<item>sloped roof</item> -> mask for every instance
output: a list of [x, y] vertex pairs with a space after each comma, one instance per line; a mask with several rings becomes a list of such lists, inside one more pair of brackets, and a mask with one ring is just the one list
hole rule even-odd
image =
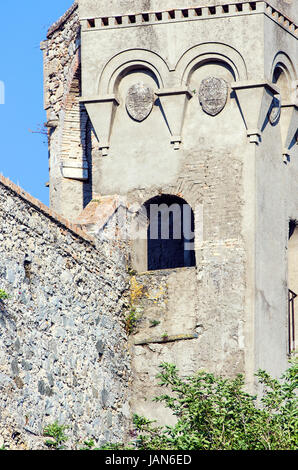
[[104, 196], [99, 195], [95, 195], [91, 201], [85, 208], [79, 216], [75, 221], [76, 225], [83, 228], [86, 230], [91, 227], [97, 231], [99, 231], [104, 228], [115, 213], [120, 207], [128, 208], [122, 197], [118, 195]]

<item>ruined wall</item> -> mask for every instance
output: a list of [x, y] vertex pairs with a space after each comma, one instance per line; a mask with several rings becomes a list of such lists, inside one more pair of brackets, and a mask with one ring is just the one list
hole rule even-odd
[[46, 41], [41, 43], [44, 59], [44, 107], [47, 113], [47, 121], [49, 141], [50, 197], [50, 205], [52, 209], [69, 219], [76, 217], [90, 200], [92, 196], [90, 187], [91, 181], [88, 181], [88, 169], [90, 165], [87, 149], [88, 117], [84, 106], [80, 104], [79, 99], [81, 93], [80, 84], [81, 75], [80, 58], [80, 27], [78, 19], [78, 9], [76, 3], [49, 29]]
[[0, 444], [12, 449], [43, 449], [43, 428], [56, 420], [61, 424], [69, 424], [70, 446], [74, 446], [86, 438], [94, 438], [98, 443], [123, 440], [129, 414], [129, 393], [130, 367], [126, 333], [123, 326], [122, 312], [126, 285], [125, 271], [121, 259], [115, 250], [106, 252], [102, 245], [96, 248], [94, 240], [62, 219], [56, 219], [51, 211], [2, 177], [0, 183], [0, 287], [10, 295], [9, 299], [0, 301]]

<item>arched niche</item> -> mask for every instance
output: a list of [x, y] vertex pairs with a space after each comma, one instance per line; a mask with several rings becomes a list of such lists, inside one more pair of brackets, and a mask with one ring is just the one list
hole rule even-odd
[[194, 213], [190, 205], [183, 198], [173, 195], [164, 194], [153, 197], [144, 203], [137, 217], [139, 225], [141, 226], [140, 237], [136, 239], [134, 244], [133, 263], [136, 268], [140, 271], [151, 271], [195, 266], [195, 222]]
[[176, 67], [176, 72], [181, 84], [188, 86], [191, 80], [193, 74], [197, 69], [206, 64], [219, 64], [228, 70], [233, 81], [238, 80], [247, 80], [247, 72], [244, 59], [238, 51], [230, 46], [222, 43], [204, 43], [191, 48], [185, 52], [179, 60]]
[[190, 72], [188, 78], [188, 82], [190, 87], [195, 75], [202, 75], [202, 78], [205, 78], [205, 76], [218, 76], [224, 79], [228, 82], [232, 82], [236, 80], [235, 73], [233, 69], [228, 63], [217, 58], [212, 58], [214, 59], [208, 58], [210, 59], [203, 60], [195, 65]]
[[285, 162], [289, 161], [289, 156], [293, 147], [296, 143], [297, 135], [297, 75], [293, 63], [288, 55], [281, 51], [275, 56], [272, 64], [271, 77], [273, 83], [277, 85], [280, 91], [279, 99], [280, 113], [280, 123], [284, 160]]
[[110, 59], [105, 66], [98, 80], [98, 89], [99, 95], [108, 95], [115, 92], [121, 78], [132, 70], [143, 69], [149, 71], [156, 77], [157, 87], [159, 88], [168, 86], [170, 73], [168, 65], [161, 56], [151, 51], [143, 49], [131, 49], [129, 50], [123, 51], [117, 54]]
[[292, 92], [291, 88], [291, 81], [289, 73], [282, 63], [277, 63], [273, 72], [272, 82], [278, 86], [280, 90], [281, 102], [284, 103], [289, 103], [291, 100], [291, 96]]
[[275, 57], [272, 64], [271, 77], [272, 82], [280, 88], [281, 100], [281, 105], [293, 103], [295, 100], [296, 84], [297, 76], [294, 65], [288, 55], [280, 51]]
[[154, 72], [148, 68], [140, 64], [130, 66], [122, 70], [122, 71], [117, 77], [117, 79], [114, 83], [114, 89], [113, 93], [117, 96], [121, 108], [126, 106], [126, 101], [130, 88], [135, 85], [141, 83], [150, 88], [152, 92], [155, 97], [154, 100], [157, 98], [154, 94], [154, 92], [159, 86], [159, 82], [158, 78]]
[[[188, 85], [189, 89], [197, 93], [199, 92], [200, 86], [203, 80], [207, 79], [209, 77], [215, 77], [219, 79], [222, 79], [228, 84], [235, 82], [236, 78], [235, 73], [233, 69], [228, 63], [223, 61], [216, 58], [213, 59], [209, 58], [210, 59], [203, 60], [195, 64], [191, 70], [188, 76]], [[228, 93], [227, 102], [228, 103], [230, 99], [230, 93]]]

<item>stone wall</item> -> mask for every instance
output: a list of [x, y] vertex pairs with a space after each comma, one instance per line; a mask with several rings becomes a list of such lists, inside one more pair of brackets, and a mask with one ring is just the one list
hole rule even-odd
[[9, 294], [9, 299], [0, 301], [0, 446], [4, 444], [11, 449], [43, 449], [43, 428], [56, 420], [60, 423], [69, 425], [69, 446], [74, 447], [85, 438], [94, 438], [99, 443], [122, 440], [127, 427], [130, 371], [130, 366], [126, 334], [123, 326], [122, 315], [126, 286], [125, 267], [117, 251], [110, 252], [101, 245], [96, 247], [93, 239], [61, 218], [2, 177], [0, 181], [0, 288]]
[[80, 59], [80, 29], [77, 4], [75, 1], [71, 8], [48, 30], [47, 40], [40, 43], [44, 58], [44, 107], [46, 111], [49, 142], [50, 192], [50, 205], [55, 211], [71, 220], [80, 213], [86, 203], [90, 201], [90, 180], [88, 181], [88, 168], [91, 164], [88, 160], [88, 117], [84, 106], [80, 104], [79, 100], [81, 92], [80, 87], [81, 74]]

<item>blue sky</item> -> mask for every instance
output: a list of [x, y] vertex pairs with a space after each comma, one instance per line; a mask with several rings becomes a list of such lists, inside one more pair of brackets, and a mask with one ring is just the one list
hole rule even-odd
[[46, 136], [29, 131], [38, 131], [40, 126], [47, 120], [43, 107], [43, 77], [42, 54], [40, 50], [40, 42], [45, 39], [48, 28], [71, 6], [73, 0], [52, 0], [48, 2], [37, 0], [18, 0], [14, 3], [7, 2], [2, 0], [0, 10], [2, 21], [0, 31], [0, 80], [5, 86], [5, 104], [0, 106], [0, 172], [46, 204], [48, 205], [48, 189], [44, 186], [48, 179], [48, 153]]

